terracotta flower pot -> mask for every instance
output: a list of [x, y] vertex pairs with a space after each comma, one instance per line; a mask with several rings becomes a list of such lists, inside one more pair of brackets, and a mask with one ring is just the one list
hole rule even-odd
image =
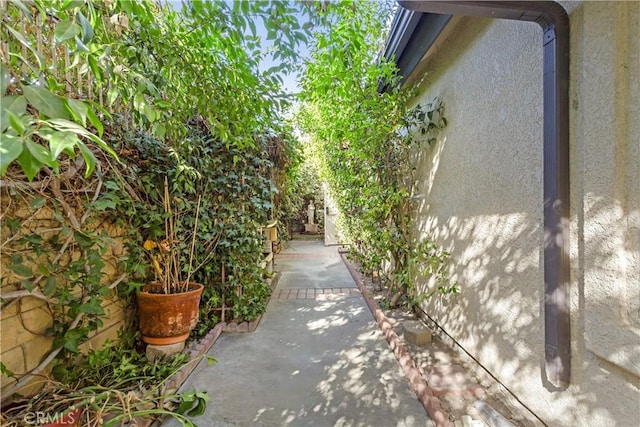
[[187, 339], [191, 330], [195, 327], [198, 321], [199, 303], [204, 287], [197, 283], [189, 283], [189, 290], [181, 293], [167, 294], [162, 293], [162, 284], [153, 283], [144, 286], [137, 294], [138, 310], [138, 322], [143, 341], [148, 344], [159, 345], [165, 345], [177, 343]]

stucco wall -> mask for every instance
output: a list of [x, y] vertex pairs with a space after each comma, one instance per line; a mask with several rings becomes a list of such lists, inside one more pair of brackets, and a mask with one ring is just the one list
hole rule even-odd
[[438, 143], [418, 154], [419, 178], [417, 212], [421, 233], [429, 233], [452, 254], [452, 276], [461, 285], [462, 294], [446, 300], [434, 299], [423, 306], [430, 315], [549, 425], [630, 426], [640, 420], [640, 137], [638, 44], [640, 3], [563, 2], [571, 17], [571, 152], [572, 384], [567, 390], [557, 391], [544, 379], [542, 208], [542, 31], [536, 24], [463, 17], [440, 43], [437, 52], [429, 55], [419, 70], [428, 72], [420, 97], [427, 102], [437, 95], [444, 101], [449, 125], [439, 136]]

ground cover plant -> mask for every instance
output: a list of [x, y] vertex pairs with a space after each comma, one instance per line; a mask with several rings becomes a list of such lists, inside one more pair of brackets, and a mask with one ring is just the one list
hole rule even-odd
[[166, 390], [165, 381], [187, 363], [197, 363], [199, 359], [189, 362], [186, 354], [181, 353], [169, 358], [159, 359], [150, 364], [136, 348], [132, 334], [123, 334], [117, 344], [108, 342], [100, 350], [91, 350], [86, 354], [76, 354], [67, 361], [57, 361], [52, 372], [54, 381], [48, 380], [44, 382], [44, 389], [32, 396], [16, 400], [3, 408], [2, 421], [7, 426], [38, 425], [44, 422], [66, 422], [71, 425], [120, 425], [124, 422], [139, 421], [165, 415], [172, 415], [184, 425], [192, 426], [189, 416], [197, 416], [203, 412], [208, 398], [205, 392], [190, 391], [181, 393]]

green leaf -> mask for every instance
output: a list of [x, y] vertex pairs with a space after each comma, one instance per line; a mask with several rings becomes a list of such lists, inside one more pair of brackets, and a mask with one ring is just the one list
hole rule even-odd
[[0, 96], [4, 96], [6, 92], [8, 86], [10, 82], [10, 74], [8, 69], [4, 63], [0, 63]]
[[21, 228], [21, 223], [18, 219], [12, 218], [8, 218], [5, 220], [5, 224], [9, 227], [10, 232], [15, 232]]
[[[69, 372], [65, 366], [61, 364], [56, 364], [51, 371], [52, 378], [59, 382], [64, 382], [68, 380]], [[64, 337], [57, 337], [54, 341], [54, 347], [62, 347], [64, 339]]]
[[81, 33], [81, 27], [69, 20], [65, 20], [57, 23], [54, 34], [55, 34], [55, 39], [60, 43], [75, 37]]
[[35, 86], [25, 86], [23, 88], [24, 94], [31, 105], [32, 105], [40, 112], [50, 118], [69, 119], [69, 114], [61, 98], [44, 88]]
[[79, 231], [74, 231], [74, 238], [81, 248], [86, 249], [90, 247], [94, 244], [94, 240], [91, 237], [91, 236], [83, 232]]
[[97, 102], [88, 100], [88, 102], [96, 111], [97, 112], [101, 113], [104, 117], [111, 119], [112, 117], [109, 111], [98, 103]]
[[39, 162], [27, 149], [23, 149], [17, 160], [23, 171], [27, 177], [29, 181], [32, 181], [35, 176], [40, 169], [43, 165], [43, 163]]
[[76, 337], [72, 336], [67, 336], [64, 342], [64, 343], [63, 347], [73, 353], [77, 353], [79, 352], [78, 341]]
[[[43, 72], [45, 68], [45, 62], [43, 58], [31, 44], [22, 34], [9, 26], [5, 24], [5, 28], [24, 46], [31, 51], [31, 52], [36, 58], [38, 62], [39, 70], [41, 72]], [[27, 62], [25, 58], [22, 59]]]
[[8, 110], [4, 112], [6, 112], [8, 116], [9, 122], [12, 129], [20, 136], [24, 136], [26, 129], [25, 123], [23, 121], [21, 117], [19, 117], [12, 112]]
[[249, 19], [249, 21], [248, 21], [251, 32], [254, 37], [256, 36], [257, 32], [256, 25], [253, 19]]
[[92, 54], [88, 56], [88, 62], [91, 70], [98, 81], [101, 82], [102, 80], [102, 70], [100, 66], [97, 58], [96, 55]]
[[93, 153], [82, 141], [78, 141], [78, 146], [83, 157], [85, 161], [86, 166], [85, 177], [89, 177], [93, 171], [97, 162], [97, 161]]
[[93, 299], [82, 305], [79, 308], [79, 312], [87, 314], [94, 314], [99, 315], [104, 314], [104, 310], [100, 303], [100, 299]]
[[135, 109], [139, 111], [143, 111], [142, 110], [146, 105], [146, 101], [145, 97], [143, 93], [137, 93], [134, 98], [133, 103]]
[[42, 197], [35, 197], [29, 204], [31, 209], [35, 210], [40, 208], [46, 204], [46, 199]]
[[26, 147], [33, 157], [39, 162], [46, 165], [53, 167], [57, 166], [57, 164], [51, 155], [51, 152], [41, 145], [36, 143], [29, 139], [28, 138], [25, 142]]
[[143, 113], [147, 118], [150, 122], [152, 122], [156, 121], [159, 116], [159, 114], [155, 108], [153, 108], [153, 106], [149, 104], [146, 104], [143, 110]]
[[27, 279], [24, 279], [19, 282], [24, 286], [24, 288], [28, 290], [29, 292], [33, 292], [33, 291], [35, 288], [33, 282]]
[[175, 411], [180, 414], [185, 414], [195, 409], [196, 405], [197, 407], [198, 398], [195, 391], [191, 391], [193, 392], [183, 393], [179, 396], [182, 400], [182, 402]]
[[83, 43], [83, 41], [78, 37], [75, 38], [76, 42], [76, 55], [81, 52], [84, 53], [88, 53], [90, 52], [89, 48]]
[[158, 137], [160, 139], [164, 139], [164, 137], [166, 133], [166, 127], [159, 123], [155, 123], [152, 129], [152, 133]]
[[42, 290], [43, 294], [46, 296], [52, 296], [57, 287], [56, 279], [52, 276], [48, 276], [46, 280], [45, 284]]
[[192, 417], [201, 415], [205, 412], [206, 406], [206, 398], [201, 397], [198, 392], [195, 408], [194, 406], [186, 412], [185, 415]]
[[99, 211], [104, 211], [114, 209], [116, 208], [116, 203], [112, 200], [103, 199], [101, 200], [97, 200], [91, 204], [91, 206], [94, 210]]
[[13, 272], [19, 276], [26, 278], [34, 277], [32, 272], [31, 269], [23, 264], [12, 264], [11, 263], [10, 268]]
[[[26, 112], [27, 106], [27, 102], [24, 96], [12, 96], [0, 97], [0, 105], [2, 108], [2, 110], [7, 110], [13, 113], [18, 116], [22, 116]], [[4, 132], [8, 128], [9, 124], [9, 116], [3, 113], [2, 116], [0, 128], [0, 132]]]
[[71, 113], [75, 120], [80, 122], [86, 128], [86, 121], [88, 113], [88, 106], [84, 102], [77, 100], [69, 98], [67, 100], [67, 104]]
[[0, 175], [4, 176], [8, 167], [13, 161], [19, 157], [23, 150], [24, 146], [22, 140], [15, 136], [3, 133], [4, 134], [0, 134]]
[[54, 160], [63, 152], [72, 153], [80, 141], [77, 135], [72, 132], [65, 131], [61, 132], [53, 132], [49, 140], [49, 146], [51, 151], [51, 155]]
[[82, 13], [78, 13], [77, 16], [79, 22], [82, 30], [82, 42], [86, 44], [92, 39], [94, 34], [93, 29], [90, 23]]
[[0, 362], [0, 374], [8, 376], [9, 377], [11, 377], [15, 374], [5, 366], [4, 363]]
[[38, 264], [38, 269], [41, 275], [48, 277], [51, 274], [49, 270], [46, 266], [42, 264]]
[[110, 147], [101, 139], [76, 123], [61, 119], [52, 119], [47, 122], [53, 127], [61, 131], [70, 131], [87, 138], [91, 140], [97, 144], [100, 148], [108, 153], [115, 158], [118, 159], [117, 155], [114, 150]]
[[27, 101], [24, 96], [20, 95], [12, 95], [8, 96], [3, 96], [1, 99], [2, 110], [8, 110], [17, 116], [20, 116], [27, 112]]
[[113, 104], [118, 97], [119, 96], [119, 92], [117, 88], [118, 87], [110, 87], [112, 88], [108, 89], [107, 96], [108, 105], [113, 105]]
[[83, 6], [86, 2], [83, 0], [66, 0], [62, 10], [66, 10], [73, 9]]
[[62, 84], [58, 83], [54, 76], [48, 76], [46, 80], [47, 80], [47, 86], [49, 90], [54, 92], [63, 91], [66, 87]]
[[87, 108], [87, 116], [92, 125], [96, 128], [97, 131], [99, 136], [103, 136], [103, 126], [101, 122], [95, 113], [92, 108]]

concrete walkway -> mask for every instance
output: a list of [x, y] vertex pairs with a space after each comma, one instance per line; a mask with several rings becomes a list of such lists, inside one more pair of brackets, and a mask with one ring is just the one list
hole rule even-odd
[[[182, 390], [206, 390], [210, 398], [205, 415], [192, 419], [197, 425], [217, 427], [228, 426], [433, 426], [409, 385], [335, 247], [324, 247], [321, 241], [294, 241], [276, 257], [275, 270], [282, 274], [260, 324], [254, 333], [224, 333], [208, 352], [218, 361], [210, 366], [203, 360], [182, 386]], [[164, 426], [179, 426], [172, 419]]]

